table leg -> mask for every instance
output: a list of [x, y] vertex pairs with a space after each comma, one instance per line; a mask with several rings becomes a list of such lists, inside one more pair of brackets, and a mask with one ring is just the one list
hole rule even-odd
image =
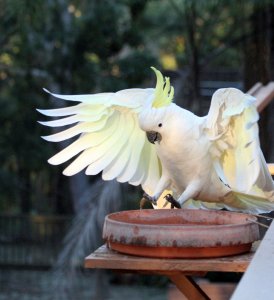
[[193, 279], [189, 276], [183, 275], [183, 274], [179, 272], [168, 276], [169, 278], [185, 296], [190, 300], [210, 300], [210, 299], [206, 294]]

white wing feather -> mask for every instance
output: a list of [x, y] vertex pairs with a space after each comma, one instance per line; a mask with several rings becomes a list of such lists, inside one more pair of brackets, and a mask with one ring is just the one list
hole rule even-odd
[[229, 185], [234, 191], [254, 195], [274, 201], [274, 196], [269, 194], [274, 189], [274, 185], [262, 153], [260, 147], [257, 122], [259, 117], [254, 104], [256, 99], [236, 89], [230, 88], [228, 89], [221, 89], [214, 93], [211, 104], [206, 123], [206, 132], [212, 142], [211, 152], [218, 175], [224, 183]]
[[80, 102], [82, 103], [68, 107], [49, 110], [37, 110], [42, 114], [52, 117], [63, 117], [54, 121], [39, 122], [43, 125], [53, 127], [64, 126], [74, 124], [72, 127], [51, 135], [43, 137], [46, 140], [52, 142], [60, 142], [71, 138], [80, 135], [78, 139], [72, 143], [67, 147], [49, 159], [49, 163], [56, 165], [61, 164], [78, 155], [78, 157], [62, 172], [69, 177], [85, 169], [87, 175], [96, 175], [102, 171], [102, 176], [104, 180], [111, 180], [115, 178], [121, 182], [128, 182], [134, 185], [141, 184], [144, 190], [151, 195], [161, 175], [161, 165], [156, 153], [155, 147], [147, 141], [145, 134], [139, 127], [138, 120], [138, 114], [147, 101], [153, 97], [154, 93], [154, 89], [129, 89], [120, 91], [116, 93], [105, 93], [90, 95], [61, 95], [48, 92], [53, 96], [64, 100]]

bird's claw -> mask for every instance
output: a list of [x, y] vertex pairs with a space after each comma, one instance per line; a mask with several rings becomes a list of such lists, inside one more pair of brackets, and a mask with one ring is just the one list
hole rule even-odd
[[156, 198], [150, 196], [146, 193], [144, 192], [142, 199], [140, 201], [140, 209], [143, 209], [146, 202], [148, 202], [154, 205], [158, 204], [157, 203], [157, 199], [154, 199]]
[[181, 206], [179, 202], [175, 200], [171, 194], [167, 194], [164, 198], [165, 198], [167, 202], [171, 203], [171, 208], [173, 209], [174, 207], [179, 208], [181, 208]]

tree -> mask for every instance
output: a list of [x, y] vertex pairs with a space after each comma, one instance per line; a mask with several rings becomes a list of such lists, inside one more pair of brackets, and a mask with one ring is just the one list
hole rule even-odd
[[[56, 211], [56, 207], [62, 207], [61, 203], [67, 203], [63, 208], [65, 213], [70, 211], [70, 204], [66, 199], [71, 198], [75, 212], [82, 205], [80, 199], [85, 200], [89, 186], [89, 179], [82, 174], [69, 179], [58, 175], [60, 171], [46, 165], [46, 160], [54, 151], [52, 146], [40, 140], [39, 135], [44, 135], [45, 131], [35, 122], [39, 116], [33, 111], [37, 107], [48, 107], [49, 96], [42, 92], [42, 87], [46, 87], [56, 92], [65, 93], [77, 93], [116, 90], [139, 84], [147, 78], [149, 73], [149, 66], [154, 64], [155, 60], [146, 51], [138, 21], [145, 7], [145, 1], [100, 1], [72, 1], [58, 0], [30, 2], [26, 0], [12, 1], [1, 3], [3, 8], [1, 15], [0, 31], [4, 33], [1, 37], [0, 63], [1, 69], [1, 102], [4, 107], [2, 113], [4, 122], [1, 131], [1, 152], [3, 164], [1, 175], [3, 179], [1, 189], [5, 207], [15, 209], [18, 202], [20, 206], [20, 211], [27, 213], [32, 210], [41, 211]], [[51, 208], [35, 204], [42, 195], [44, 203], [51, 203]], [[57, 101], [52, 105], [60, 105]], [[13, 186], [19, 187], [14, 190]]]

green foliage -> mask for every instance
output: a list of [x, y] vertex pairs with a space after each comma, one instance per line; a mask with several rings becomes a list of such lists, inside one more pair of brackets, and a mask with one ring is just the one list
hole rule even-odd
[[[0, 6], [5, 8], [0, 11], [0, 104], [1, 112], [0, 159], [2, 163], [0, 174], [0, 210], [11, 211], [36, 212], [45, 213], [56, 212], [56, 202], [68, 202], [68, 180], [63, 177], [59, 178], [56, 174], [61, 171], [47, 165], [46, 160], [53, 154], [55, 146], [42, 141], [39, 136], [50, 133], [37, 124], [37, 119], [41, 117], [35, 112], [35, 108], [47, 108], [57, 103], [48, 103], [49, 97], [42, 90], [43, 86], [52, 89], [56, 92], [67, 93], [85, 93], [119, 89], [140, 84], [150, 75], [149, 68], [155, 61], [152, 55], [147, 55], [146, 50], [142, 43], [143, 39], [137, 20], [145, 6], [145, 1], [136, 1], [128, 3], [124, 1], [71, 1], [59, 0], [47, 1], [11, 0], [4, 3], [0, 0]], [[125, 54], [121, 55], [126, 44], [127, 49]], [[48, 205], [40, 205], [41, 200]], [[142, 50], [138, 49], [139, 45], [143, 46]]]
[[[242, 46], [241, 41], [249, 27], [249, 18], [253, 10], [253, 1], [245, 1], [244, 3], [240, 1], [212, 0], [205, 1], [183, 0], [173, 0], [163, 1], [150, 1], [145, 16], [147, 22], [153, 25], [151, 33], [153, 37], [154, 47], [163, 53], [168, 53], [175, 56], [179, 68], [183, 68], [189, 65], [193, 51], [193, 46], [197, 49], [201, 66], [206, 62], [207, 65], [218, 66], [237, 67], [242, 58], [240, 50]], [[224, 54], [219, 59], [219, 52]]]
[[[58, 150], [56, 146], [42, 141], [38, 136], [48, 134], [49, 130], [43, 129], [35, 122], [41, 117], [35, 112], [35, 108], [46, 108], [60, 105], [52, 101], [42, 90], [43, 86], [61, 93], [88, 93], [106, 91], [116, 91], [120, 89], [147, 85], [147, 80], [154, 77], [149, 67], [153, 65], [159, 68], [160, 61], [164, 68], [194, 69], [196, 61], [199, 68], [226, 67], [242, 68], [243, 52], [243, 42], [250, 33], [250, 17], [260, 5], [269, 5], [269, 1], [243, 1], [213, 0], [204, 1], [184, 0], [70, 0], [5, 0], [0, 0], [0, 156], [1, 165], [0, 176], [0, 210], [11, 211], [56, 212], [58, 203], [65, 203], [64, 210], [70, 210], [68, 180], [60, 174], [61, 170], [47, 166], [46, 159]], [[194, 81], [189, 81], [188, 86], [192, 85]]]

